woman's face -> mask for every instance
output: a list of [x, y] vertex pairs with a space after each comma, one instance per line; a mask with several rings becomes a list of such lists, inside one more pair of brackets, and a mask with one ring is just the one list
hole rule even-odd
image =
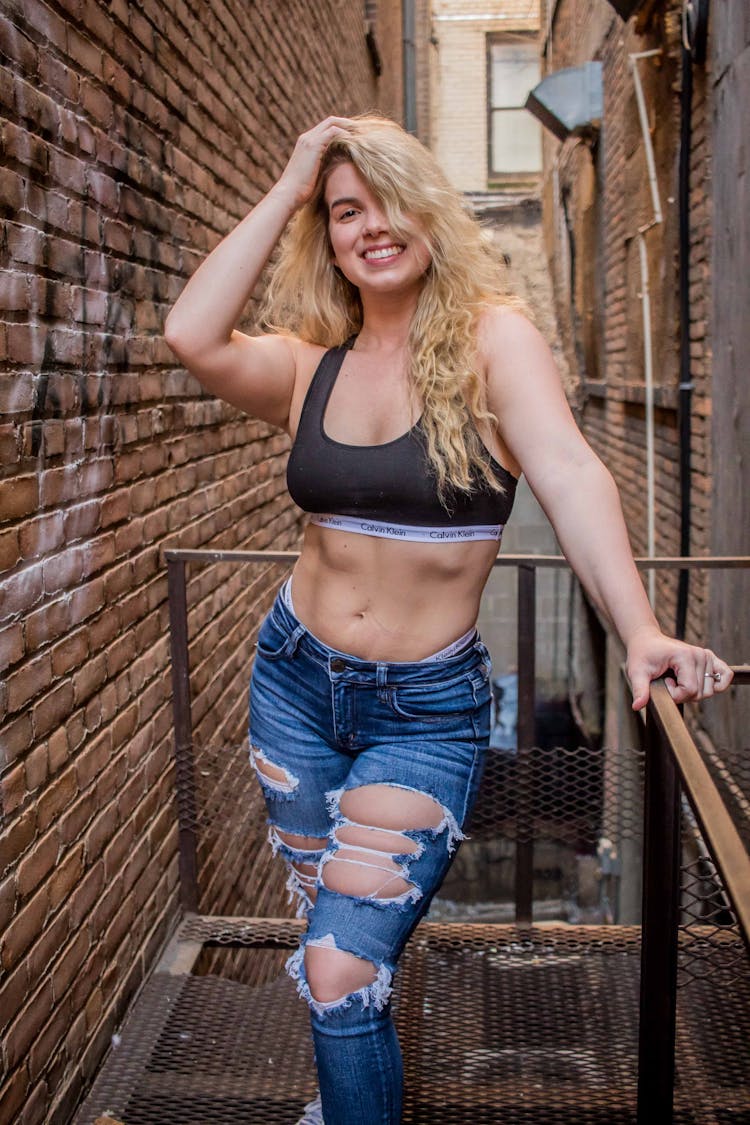
[[407, 237], [391, 235], [385, 209], [352, 163], [343, 163], [335, 166], [328, 176], [324, 195], [329, 214], [328, 227], [333, 262], [359, 291], [388, 292], [421, 289], [424, 275], [431, 261], [429, 249], [416, 223], [407, 219], [405, 225], [413, 231]]

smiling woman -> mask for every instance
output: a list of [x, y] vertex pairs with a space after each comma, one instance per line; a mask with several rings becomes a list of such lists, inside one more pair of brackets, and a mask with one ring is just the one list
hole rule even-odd
[[377, 284], [384, 273], [389, 271], [386, 283], [395, 300], [399, 292], [406, 292], [422, 284], [423, 276], [431, 262], [430, 250], [417, 223], [404, 217], [399, 224], [404, 228], [403, 238], [395, 241], [384, 206], [352, 163], [342, 161], [329, 170], [324, 195], [329, 214], [328, 229], [333, 261], [349, 282], [361, 291], [363, 286]]
[[[250, 738], [253, 761], [270, 815], [270, 843], [288, 864], [288, 886], [309, 923], [288, 968], [310, 1010], [321, 1095], [301, 1119], [308, 1125], [397, 1125], [401, 1118], [402, 1066], [389, 1000], [399, 956], [448, 870], [477, 794], [489, 740], [490, 658], [475, 629], [480, 599], [523, 468], [589, 596], [611, 620], [626, 644], [635, 708], [646, 705], [651, 680], [672, 668], [674, 699], [702, 698], [728, 687], [732, 672], [711, 650], [681, 644], [661, 634], [636, 573], [614, 483], [573, 422], [549, 348], [503, 286], [481, 232], [427, 150], [392, 121], [368, 115], [354, 120], [332, 116], [302, 135], [278, 184], [200, 266], [167, 320], [167, 340], [193, 373], [214, 393], [288, 432], [293, 441], [288, 468], [289, 493], [310, 515], [299, 560], [259, 632], [251, 686]], [[268, 333], [251, 338], [235, 329], [240, 315], [277, 243], [281, 246], [263, 309]]]

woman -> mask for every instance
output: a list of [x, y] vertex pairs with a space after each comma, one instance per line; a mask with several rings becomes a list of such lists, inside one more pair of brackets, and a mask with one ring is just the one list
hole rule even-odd
[[[289, 433], [293, 442], [288, 471], [290, 494], [311, 516], [298, 563], [260, 631], [251, 694], [251, 753], [270, 813], [272, 846], [282, 853], [310, 925], [288, 967], [310, 1007], [322, 1105], [310, 1106], [304, 1120], [336, 1125], [397, 1123], [401, 1115], [401, 1057], [388, 1006], [392, 975], [403, 946], [443, 879], [476, 795], [489, 733], [489, 656], [474, 630], [480, 600], [521, 470], [543, 506], [576, 573], [625, 643], [635, 710], [647, 704], [650, 680], [671, 669], [674, 700], [700, 699], [727, 688], [732, 672], [710, 651], [671, 640], [660, 633], [633, 562], [615, 485], [574, 424], [548, 347], [517, 305], [500, 293], [498, 276], [479, 229], [425, 148], [389, 120], [329, 117], [301, 137], [279, 182], [196, 271], [169, 317], [165, 333], [174, 351], [210, 392]], [[272, 252], [286, 230], [265, 306], [269, 333], [251, 338], [234, 328]]]

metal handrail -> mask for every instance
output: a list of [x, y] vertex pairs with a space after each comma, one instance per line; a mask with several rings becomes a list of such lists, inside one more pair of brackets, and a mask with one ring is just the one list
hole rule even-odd
[[[299, 558], [300, 552], [268, 549], [251, 550], [195, 549], [168, 548], [164, 550], [165, 561], [210, 563], [227, 562], [244, 562], [293, 563]], [[639, 569], [736, 569], [750, 568], [750, 556], [713, 556], [707, 557], [685, 556], [665, 556], [649, 557], [637, 556], [634, 561]], [[494, 567], [517, 567], [522, 565], [534, 568], [570, 568], [570, 564], [564, 555], [527, 554], [513, 554], [504, 552], [496, 557], [493, 563]]]
[[[644, 859], [637, 1125], [668, 1125], [673, 1115], [678, 941], [680, 914], [680, 790], [684, 788], [734, 909], [745, 943], [750, 933], [750, 860], [727, 808], [662, 679], [652, 684], [645, 720], [646, 757], [644, 827]], [[194, 769], [189, 687], [186, 563], [295, 563], [299, 551], [170, 549], [164, 552], [168, 566], [176, 761], [185, 776], [191, 776]], [[536, 569], [569, 567], [563, 555], [502, 555], [497, 556], [494, 566], [518, 570], [517, 652], [519, 673], [517, 726], [519, 751], [517, 769], [519, 791], [533, 786], [532, 748], [534, 744]], [[523, 924], [532, 922], [533, 858], [534, 842], [527, 825], [519, 823], [516, 844], [516, 922]], [[198, 895], [194, 809], [183, 810], [180, 819], [180, 860], [182, 903], [186, 911], [196, 911]], [[750, 567], [750, 558], [743, 556], [697, 558], [669, 557], [635, 559], [639, 569], [737, 569]], [[735, 684], [750, 684], [750, 664], [734, 667]]]
[[[642, 939], [641, 960], [637, 1125], [666, 1125], [673, 1120], [676, 1032], [678, 952], [680, 913], [681, 813], [681, 788], [685, 792], [738, 921], [741, 936], [750, 950], [750, 858], [718, 789], [663, 679], [652, 682], [646, 716]], [[737, 683], [750, 683], [750, 668], [741, 666], [734, 670]]]
[[[723, 882], [746, 942], [750, 943], [750, 858], [724, 801], [663, 680], [652, 683], [649, 707], [654, 720], [675, 761], [681, 782], [697, 820], [706, 843]], [[744, 683], [750, 682], [750, 669], [744, 666], [735, 670], [735, 682]]]

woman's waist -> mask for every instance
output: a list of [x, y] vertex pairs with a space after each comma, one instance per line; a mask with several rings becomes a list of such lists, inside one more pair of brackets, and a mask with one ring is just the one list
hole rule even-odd
[[395, 662], [403, 661], [414, 662], [430, 657], [465, 637], [476, 625], [482, 581], [469, 582], [466, 575], [460, 580], [446, 582], [405, 573], [371, 574], [367, 571], [349, 570], [342, 572], [324, 567], [308, 567], [304, 554], [294, 572], [292, 594], [295, 616], [328, 646], [367, 660]]
[[[452, 537], [452, 529], [420, 529], [424, 532], [432, 531], [434, 538], [400, 539], [324, 525], [311, 523], [306, 527], [300, 564], [306, 573], [313, 574], [317, 584], [348, 584], [369, 595], [385, 589], [390, 597], [399, 588], [410, 591], [410, 599], [418, 605], [419, 591], [430, 589], [430, 602], [443, 591], [451, 597], [474, 599], [476, 604], [498, 550], [498, 540], [490, 538], [465, 539]], [[411, 597], [412, 589], [417, 598]]]
[[270, 615], [276, 632], [283, 635], [319, 663], [346, 666], [347, 671], [362, 671], [366, 676], [382, 666], [398, 677], [402, 673], [408, 677], [417, 672], [428, 679], [459, 671], [464, 663], [489, 662], [489, 657], [473, 623], [459, 635], [454, 635], [445, 643], [420, 638], [421, 644], [411, 644], [408, 637], [384, 637], [381, 632], [347, 628], [340, 622], [334, 622], [332, 628], [327, 628], [327, 622], [312, 615], [312, 620], [297, 604], [296, 572], [281, 587]]

